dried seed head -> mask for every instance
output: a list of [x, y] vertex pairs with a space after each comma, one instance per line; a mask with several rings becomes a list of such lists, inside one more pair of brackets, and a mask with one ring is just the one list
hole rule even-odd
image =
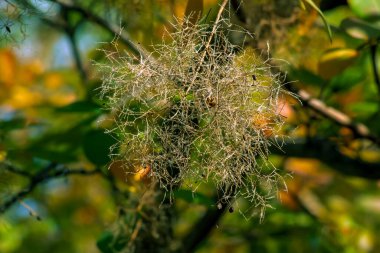
[[[237, 196], [244, 196], [256, 205], [265, 207], [267, 199], [275, 194], [277, 182], [280, 178], [275, 169], [268, 164], [258, 165], [258, 158], [267, 159], [269, 152], [267, 147], [271, 144], [268, 138], [278, 131], [282, 124], [282, 119], [278, 113], [279, 101], [282, 91], [278, 80], [271, 72], [269, 66], [251, 49], [242, 49], [231, 44], [228, 39], [228, 31], [224, 30], [225, 19], [213, 25], [217, 28], [213, 34], [209, 26], [184, 24], [176, 27], [175, 32], [170, 34], [171, 42], [156, 46], [153, 54], [135, 64], [127, 59], [132, 57], [113, 57], [111, 65], [103, 66], [105, 75], [101, 93], [108, 99], [108, 103], [115, 115], [116, 131], [120, 137], [118, 159], [122, 158], [132, 171], [135, 164], [150, 164], [149, 172], [163, 189], [170, 190], [184, 182], [191, 187], [196, 188], [199, 182], [213, 181], [218, 191], [223, 193], [222, 199], [225, 203]], [[211, 43], [207, 42], [212, 35]], [[145, 170], [137, 174], [145, 174]]]

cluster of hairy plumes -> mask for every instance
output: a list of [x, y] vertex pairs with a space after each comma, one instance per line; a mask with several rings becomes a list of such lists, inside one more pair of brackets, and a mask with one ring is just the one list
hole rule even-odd
[[[122, 142], [118, 145], [117, 158], [124, 161], [128, 172], [147, 174], [164, 189], [170, 192], [183, 183], [195, 190], [203, 182], [213, 182], [219, 192], [221, 202], [228, 203], [234, 196], [244, 196], [256, 204], [265, 205], [267, 196], [272, 196], [279, 179], [277, 172], [266, 160], [269, 154], [268, 148], [271, 144], [270, 138], [275, 138], [283, 120], [279, 114], [279, 101], [282, 91], [278, 80], [270, 71], [270, 67], [251, 49], [243, 49], [230, 44], [224, 21], [209, 26], [183, 24], [170, 34], [170, 41], [154, 47], [154, 52], [146, 57], [140, 59], [112, 55], [112, 63], [107, 66], [103, 66], [105, 75], [102, 90], [104, 96], [108, 98], [108, 103], [115, 116], [116, 127], [114, 131]], [[259, 157], [263, 162], [258, 162]]]

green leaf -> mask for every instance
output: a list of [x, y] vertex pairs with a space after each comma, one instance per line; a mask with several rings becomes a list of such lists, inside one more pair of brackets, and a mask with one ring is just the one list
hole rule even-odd
[[307, 3], [315, 10], [316, 10], [322, 19], [325, 26], [325, 28], [330, 40], [331, 43], [332, 41], [332, 34], [330, 26], [327, 21], [323, 13], [315, 3], [311, 0], [302, 0]]
[[14, 118], [10, 120], [8, 120], [0, 121], [0, 129], [4, 131], [8, 131], [16, 129], [23, 128], [26, 126], [26, 122], [25, 118], [17, 117], [18, 118]]
[[348, 0], [348, 3], [353, 12], [360, 17], [366, 17], [371, 16], [380, 15], [380, 1], [376, 0]]
[[350, 105], [349, 106], [349, 107], [352, 111], [361, 115], [364, 114], [371, 115], [375, 114], [378, 110], [378, 103], [374, 102], [360, 102]]
[[299, 2], [301, 9], [302, 9], [306, 11], [306, 7], [303, 1], [304, 0], [299, 0]]
[[353, 87], [358, 84], [365, 79], [365, 75], [360, 65], [359, 67], [355, 65], [355, 66], [348, 68], [340, 74], [336, 76], [333, 77], [330, 81], [328, 85], [329, 90], [333, 93], [340, 92], [348, 91]]
[[100, 111], [100, 106], [90, 101], [78, 101], [71, 104], [56, 109], [56, 112], [74, 113], [81, 112], [93, 112]]
[[124, 249], [128, 242], [128, 238], [127, 238], [124, 236], [120, 236], [118, 237], [117, 237], [113, 245], [113, 247], [116, 251], [120, 251]]
[[110, 147], [114, 145], [116, 141], [113, 137], [106, 133], [102, 130], [90, 130], [84, 137], [83, 146], [84, 152], [87, 158], [93, 163], [97, 165], [103, 165], [107, 164], [110, 160], [109, 154], [110, 150]]
[[57, 148], [41, 147], [37, 149], [28, 149], [28, 151], [33, 157], [37, 158], [56, 162], [61, 163], [66, 163], [70, 162], [77, 161], [78, 158], [76, 153], [75, 150], [68, 148], [70, 147]]
[[355, 18], [347, 18], [342, 21], [340, 25], [341, 29], [345, 31], [346, 33], [352, 37], [357, 39], [366, 40], [375, 39], [380, 37], [380, 28], [378, 28], [363, 20]]
[[296, 80], [306, 84], [314, 85], [320, 87], [324, 85], [326, 81], [319, 76], [304, 68], [297, 69], [293, 68], [295, 69], [291, 69], [289, 75], [290, 76], [292, 80]]
[[321, 57], [319, 61], [318, 67], [318, 71], [319, 75], [325, 79], [330, 79], [342, 72], [352, 64], [353, 64], [356, 59], [359, 55], [358, 51], [354, 49], [344, 48], [337, 48], [339, 49], [334, 49], [326, 51]]
[[103, 233], [97, 241], [96, 246], [97, 244], [98, 249], [103, 253], [113, 253], [112, 247], [111, 246], [113, 239], [113, 235], [111, 232], [107, 231]]
[[90, 127], [92, 122], [99, 116], [95, 114], [93, 114], [88, 117], [80, 121], [69, 128], [64, 130], [60, 129], [53, 132], [49, 132], [45, 134], [38, 139], [32, 142], [28, 149], [32, 150], [36, 149], [40, 149], [41, 147], [52, 146], [66, 145], [71, 146], [78, 146], [82, 141], [83, 135], [86, 130]]
[[351, 9], [347, 6], [340, 6], [328, 11], [324, 12], [326, 19], [330, 25], [331, 26], [339, 27], [339, 26], [343, 19], [350, 17], [351, 17], [354, 15]]
[[203, 194], [196, 192], [198, 193], [194, 193], [193, 191], [185, 189], [180, 189], [174, 192], [175, 199], [176, 198], [178, 198], [183, 200], [189, 203], [193, 203], [198, 204], [209, 206], [215, 203], [214, 202], [214, 201], [210, 198]]

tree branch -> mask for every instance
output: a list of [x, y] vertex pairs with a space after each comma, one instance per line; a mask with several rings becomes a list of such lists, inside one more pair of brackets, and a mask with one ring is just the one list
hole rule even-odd
[[371, 63], [373, 71], [374, 80], [378, 90], [378, 94], [380, 97], [380, 77], [378, 72], [377, 59], [376, 55], [377, 51], [378, 44], [374, 44], [370, 46]]
[[310, 108], [319, 114], [339, 125], [351, 129], [356, 138], [360, 138], [367, 139], [379, 145], [380, 145], [380, 141], [378, 137], [371, 133], [369, 129], [366, 125], [354, 121], [348, 116], [342, 112], [332, 107], [327, 106], [325, 103], [318, 99], [312, 97], [309, 93], [304, 90], [295, 88], [288, 83], [284, 85], [288, 88], [287, 89], [297, 94], [299, 98], [305, 106]]
[[79, 6], [74, 5], [62, 2], [58, 0], [49, 0], [52, 2], [57, 4], [63, 8], [67, 9], [68, 10], [76, 12], [82, 15], [82, 17], [93, 22], [107, 31], [113, 36], [117, 35], [121, 42], [129, 48], [131, 52], [139, 58], [144, 58], [146, 57], [142, 50], [139, 48], [133, 43], [132, 42], [129, 37], [126, 33], [121, 31], [119, 27], [114, 26], [108, 23], [106, 20], [90, 11]]
[[213, 207], [208, 208], [205, 214], [193, 227], [183, 241], [183, 246], [179, 252], [182, 253], [189, 253], [194, 252], [201, 242], [205, 240], [220, 219], [223, 215], [227, 209], [227, 205], [222, 205], [222, 208], [220, 209]]
[[274, 146], [271, 149], [271, 154], [282, 155], [286, 155], [287, 157], [310, 158], [315, 158], [326, 164], [332, 169], [337, 171], [345, 175], [359, 177], [372, 180], [380, 180], [380, 163], [369, 163], [359, 159], [350, 158], [342, 154], [339, 150], [338, 145], [328, 140], [324, 139], [316, 140], [318, 139], [313, 139], [306, 142], [302, 140], [286, 143], [280, 150]]
[[[51, 163], [35, 175], [28, 174], [24, 174], [29, 178], [29, 183], [27, 187], [12, 195], [5, 201], [0, 205], [0, 214], [6, 211], [17, 202], [19, 201], [27, 195], [31, 193], [38, 185], [45, 182], [50, 179], [55, 179], [60, 177], [64, 177], [70, 175], [91, 175], [101, 173], [101, 170], [98, 168], [93, 170], [77, 169], [73, 169], [71, 170], [61, 165], [53, 163]], [[16, 171], [18, 172], [23, 171], [12, 167], [7, 166], [6, 168], [12, 168], [11, 170], [12, 172]], [[52, 170], [57, 169], [54, 171]]]
[[230, 0], [232, 8], [235, 10], [236, 16], [242, 23], [247, 23], [247, 17], [241, 5], [242, 5], [242, 0]]
[[0, 164], [0, 169], [3, 169], [18, 175], [29, 178], [32, 177], [32, 174], [28, 172], [17, 168], [8, 163], [3, 162], [1, 163]]

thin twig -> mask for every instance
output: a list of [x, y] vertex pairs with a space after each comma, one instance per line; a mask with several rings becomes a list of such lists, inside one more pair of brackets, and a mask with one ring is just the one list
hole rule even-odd
[[19, 202], [24, 208], [28, 210], [30, 216], [34, 217], [39, 221], [41, 221], [41, 218], [35, 210], [30, 206], [23, 201], [21, 200], [19, 200]]
[[193, 78], [192, 81], [186, 91], [186, 93], [188, 93], [193, 85], [195, 81], [201, 68], [208, 50], [211, 44], [211, 42], [218, 28], [219, 22], [221, 18], [223, 12], [228, 2], [228, 0], [224, 0], [218, 12], [216, 19], [209, 37], [199, 62]]
[[376, 136], [372, 134], [367, 126], [361, 123], [354, 122], [349, 116], [338, 110], [332, 107], [327, 106], [323, 101], [317, 99], [312, 97], [309, 93], [304, 90], [291, 87], [290, 89], [296, 93], [305, 106], [307, 106], [318, 113], [338, 124], [344, 127], [351, 129], [353, 133], [356, 137], [370, 140], [376, 144], [380, 144], [380, 140]]
[[29, 178], [32, 177], [32, 174], [26, 171], [22, 170], [19, 169], [10, 164], [3, 162], [0, 165], [0, 169], [3, 169], [13, 173], [16, 174]]
[[304, 139], [300, 140], [295, 140], [287, 142], [281, 147], [281, 150], [274, 146], [272, 146], [270, 150], [271, 154], [279, 155], [288, 157], [307, 158], [316, 158], [333, 170], [338, 172], [346, 176], [351, 176], [363, 178], [370, 180], [380, 180], [380, 163], [372, 163], [366, 162], [358, 158], [351, 158], [345, 155], [340, 152], [340, 147], [332, 141], [327, 139], [320, 139], [314, 138], [307, 140]]
[[66, 3], [56, 0], [50, 0], [50, 1], [55, 3], [68, 10], [74, 11], [80, 14], [85, 18], [100, 26], [114, 36], [116, 36], [117, 34], [119, 40], [130, 49], [130, 51], [140, 59], [141, 58], [146, 58], [146, 57], [145, 53], [132, 42], [129, 37], [126, 33], [121, 31], [119, 27], [114, 26], [107, 22], [106, 20], [90, 11], [83, 8], [82, 7], [71, 4]]
[[[64, 177], [70, 175], [91, 175], [101, 173], [100, 169], [89, 170], [81, 169], [75, 169], [71, 170], [67, 168], [58, 168], [61, 167], [57, 164], [51, 163], [38, 173], [30, 177], [30, 181], [27, 187], [14, 194], [4, 202], [0, 206], [0, 214], [3, 213], [16, 203], [29, 194], [39, 185], [51, 179], [55, 179], [60, 177]], [[53, 172], [50, 172], [54, 169], [58, 169]]]
[[185, 236], [183, 242], [183, 247], [177, 253], [187, 253], [194, 252], [201, 242], [205, 240], [210, 233], [216, 226], [218, 222], [225, 212], [228, 206], [223, 204], [221, 209], [214, 207], [210, 207], [206, 212], [202, 218], [196, 223], [190, 231], [188, 235]]
[[371, 62], [372, 67], [373, 71], [374, 80], [378, 90], [378, 95], [380, 98], [380, 77], [378, 72], [377, 59], [376, 55], [377, 51], [378, 44], [374, 44], [370, 46]]
[[84, 83], [87, 79], [87, 73], [84, 67], [83, 62], [81, 58], [79, 50], [76, 42], [74, 32], [68, 32], [67, 34], [71, 46], [73, 57], [75, 61], [76, 66], [79, 72], [81, 78]]

